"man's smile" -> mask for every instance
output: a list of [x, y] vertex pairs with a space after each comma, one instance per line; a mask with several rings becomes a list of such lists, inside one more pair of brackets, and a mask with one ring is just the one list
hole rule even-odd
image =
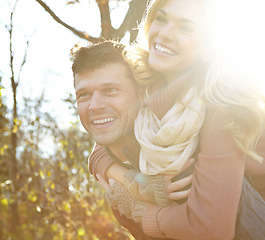
[[96, 125], [102, 124], [114, 121], [116, 119], [112, 117], [113, 118], [105, 118], [92, 121], [93, 124]]

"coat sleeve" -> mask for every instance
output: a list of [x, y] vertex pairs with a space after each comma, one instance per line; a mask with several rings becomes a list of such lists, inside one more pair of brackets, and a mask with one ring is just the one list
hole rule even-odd
[[100, 174], [102, 176], [106, 179], [106, 174], [107, 170], [114, 162], [114, 161], [108, 153], [105, 147], [99, 145], [95, 145], [95, 147], [89, 158], [89, 170], [91, 174], [95, 177], [96, 177], [96, 174]]
[[155, 237], [190, 240], [195, 239], [213, 240], [218, 239], [222, 240], [233, 239], [235, 232], [235, 225], [243, 178], [245, 165], [245, 155], [236, 147], [232, 138], [227, 129], [225, 129], [226, 123], [225, 119], [223, 115], [213, 110], [208, 110], [204, 125], [201, 131], [200, 142], [200, 151], [193, 175], [191, 191], [187, 201], [181, 205], [172, 205], [168, 207], [162, 208], [158, 206], [149, 206], [145, 212], [142, 222], [143, 228], [145, 233], [150, 236]]

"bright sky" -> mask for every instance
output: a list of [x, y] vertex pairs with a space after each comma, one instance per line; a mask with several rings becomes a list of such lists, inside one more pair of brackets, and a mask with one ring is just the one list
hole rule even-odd
[[[14, 34], [13, 39], [16, 73], [18, 73], [18, 66], [20, 66], [26, 46], [26, 40], [30, 41], [28, 52], [27, 62], [23, 69], [18, 91], [18, 99], [25, 97], [39, 97], [44, 89], [45, 97], [50, 101], [45, 110], [50, 112], [57, 116], [63, 125], [67, 125], [70, 120], [70, 114], [67, 105], [59, 100], [67, 97], [67, 93], [74, 93], [70, 56], [70, 50], [75, 44], [81, 40], [62, 26], [54, 21], [44, 10], [40, 5], [33, 0], [19, 0], [14, 17]], [[46, 4], [64, 21], [68, 24], [75, 27], [81, 31], [85, 31], [96, 37], [100, 35], [100, 23], [99, 12], [95, 1], [91, 0], [89, 5], [87, 0], [80, 0], [81, 4], [69, 5], [65, 5], [66, 1], [45, 0]], [[10, 12], [14, 5], [15, 0], [0, 0], [0, 34], [1, 38], [0, 47], [0, 73], [3, 78], [3, 84], [6, 89], [2, 92], [9, 99], [8, 104], [11, 104], [10, 78], [9, 59], [9, 35], [5, 25], [9, 25]], [[119, 9], [112, 11], [113, 21], [113, 27], [119, 27], [121, 17], [126, 13], [127, 5], [125, 2], [120, 2]], [[113, 2], [111, 7], [115, 7], [117, 3]]]
[[215, 7], [216, 11], [212, 12], [212, 15], [216, 21], [211, 22], [213, 28], [218, 55], [223, 56], [228, 64], [236, 65], [244, 69], [249, 69], [257, 78], [261, 78], [265, 82], [264, 66], [265, 64], [265, 0], [230, 0], [214, 1], [211, 2], [216, 3]]
[[[16, 74], [25, 50], [25, 44], [26, 40], [30, 40], [27, 62], [23, 70], [18, 91], [20, 100], [22, 96], [31, 97], [39, 96], [44, 89], [46, 98], [51, 101], [46, 106], [46, 111], [50, 111], [62, 121], [62, 124], [69, 119], [70, 115], [67, 105], [59, 101], [67, 96], [67, 93], [74, 93], [71, 67], [71, 63], [69, 57], [70, 50], [80, 39], [62, 26], [54, 21], [35, 0], [19, 0], [14, 17], [14, 35], [13, 39], [15, 58]], [[265, 47], [265, 36], [264, 32], [265, 26], [265, 4], [264, 0], [221, 0], [219, 5], [215, 14], [217, 20], [214, 24], [218, 41], [223, 46], [219, 50], [235, 62], [248, 65], [252, 64], [253, 71], [264, 83]], [[100, 34], [100, 29], [99, 14], [95, 0], [80, 0], [81, 4], [69, 5], [65, 6], [66, 0], [45, 0], [48, 6], [64, 21], [82, 31], [86, 31], [95, 37]], [[3, 77], [3, 83], [6, 90], [2, 92], [11, 99], [10, 85], [9, 52], [9, 36], [5, 26], [9, 24], [9, 14], [14, 4], [15, 0], [0, 0], [0, 34], [1, 38], [0, 47], [0, 73]], [[122, 18], [126, 13], [128, 4], [122, 1], [120, 1], [118, 10], [112, 11], [113, 26], [118, 27]], [[116, 7], [116, 1], [111, 1], [112, 7]]]

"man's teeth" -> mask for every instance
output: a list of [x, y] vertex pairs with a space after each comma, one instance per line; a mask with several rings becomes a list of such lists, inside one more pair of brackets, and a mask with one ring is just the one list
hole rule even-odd
[[114, 120], [114, 118], [104, 118], [106, 119], [102, 119], [93, 121], [93, 124], [102, 124], [108, 122], [110, 122]]
[[161, 51], [170, 55], [175, 55], [176, 53], [169, 49], [161, 46], [162, 45], [156, 44], [154, 45], [156, 46], [154, 46], [156, 50], [157, 50]]

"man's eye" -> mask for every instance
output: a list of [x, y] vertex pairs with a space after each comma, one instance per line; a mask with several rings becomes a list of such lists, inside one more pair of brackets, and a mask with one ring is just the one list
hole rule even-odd
[[84, 99], [84, 98], [88, 98], [92, 95], [89, 93], [82, 93], [77, 96], [77, 100]]
[[114, 94], [118, 92], [118, 89], [114, 88], [107, 88], [105, 91], [105, 93], [110, 94]]

